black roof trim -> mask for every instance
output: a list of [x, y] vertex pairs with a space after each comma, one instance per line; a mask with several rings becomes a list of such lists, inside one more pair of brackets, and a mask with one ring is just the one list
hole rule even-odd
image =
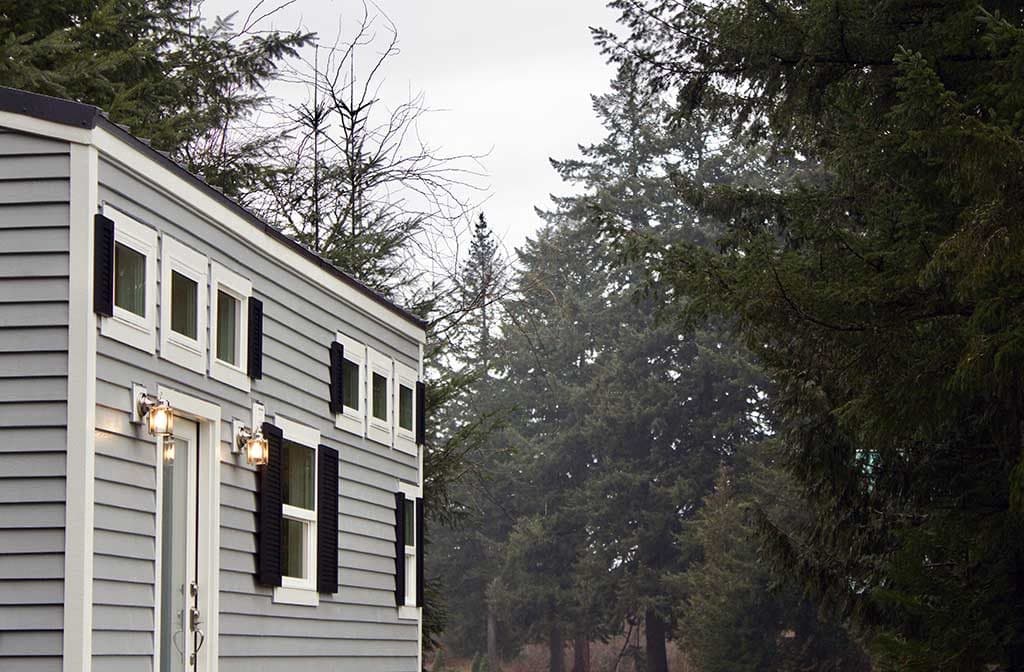
[[204, 181], [161, 152], [153, 148], [121, 126], [109, 120], [100, 109], [94, 106], [72, 101], [0, 86], [0, 111], [20, 114], [64, 125], [90, 129], [100, 126], [135, 147], [138, 151], [182, 176], [194, 181], [212, 197], [265, 233], [303, 256], [328, 273], [404, 319], [425, 330], [428, 324], [424, 319], [397, 305], [335, 266], [331, 262], [292, 239]]

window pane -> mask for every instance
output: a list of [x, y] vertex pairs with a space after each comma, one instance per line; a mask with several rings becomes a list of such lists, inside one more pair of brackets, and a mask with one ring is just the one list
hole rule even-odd
[[414, 526], [415, 517], [415, 510], [414, 501], [407, 498], [404, 502], [404, 544], [407, 546], [415, 546]]
[[197, 339], [198, 286], [195, 281], [173, 270], [171, 276], [171, 329], [176, 332], [192, 339]]
[[383, 420], [387, 420], [387, 378], [377, 373], [373, 373], [372, 382], [373, 380], [372, 391], [372, 409], [374, 417]]
[[404, 385], [400, 385], [399, 390], [399, 426], [404, 429], [412, 431], [413, 427], [413, 394], [412, 389]]
[[283, 463], [282, 467], [283, 489], [283, 503], [310, 510], [314, 510], [314, 465], [315, 451], [310, 448], [286, 439], [283, 443]]
[[232, 296], [218, 289], [217, 298], [217, 332], [216, 357], [220, 360], [235, 365], [237, 364], [237, 330], [239, 301]]
[[115, 257], [114, 302], [116, 306], [133, 313], [141, 317], [145, 317], [146, 305], [145, 307], [146, 282], [145, 273], [146, 259], [144, 255], [127, 246], [120, 243], [115, 243]]
[[305, 522], [284, 518], [282, 528], [282, 574], [294, 578], [305, 578], [304, 546], [305, 540]]
[[357, 410], [360, 408], [359, 399], [359, 365], [344, 358], [342, 366], [342, 393], [344, 406]]

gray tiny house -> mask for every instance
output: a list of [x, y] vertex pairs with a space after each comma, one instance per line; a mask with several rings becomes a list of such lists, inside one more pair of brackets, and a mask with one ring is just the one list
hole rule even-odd
[[395, 672], [420, 670], [422, 570], [423, 323], [299, 246], [87, 105], [0, 88], [0, 670], [37, 671], [198, 671], [347, 670]]

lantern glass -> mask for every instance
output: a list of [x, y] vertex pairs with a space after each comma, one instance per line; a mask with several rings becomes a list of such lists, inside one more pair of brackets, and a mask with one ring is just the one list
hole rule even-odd
[[148, 427], [150, 434], [157, 436], [169, 437], [173, 435], [173, 412], [169, 405], [164, 402], [160, 402], [151, 407], [147, 415]]
[[246, 441], [245, 447], [247, 460], [248, 464], [256, 466], [268, 464], [269, 458], [269, 445], [267, 440], [261, 435], [257, 434]]

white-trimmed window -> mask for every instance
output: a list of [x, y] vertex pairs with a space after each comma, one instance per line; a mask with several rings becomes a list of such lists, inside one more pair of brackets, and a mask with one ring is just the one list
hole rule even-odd
[[102, 213], [114, 222], [114, 287], [113, 316], [102, 318], [100, 326], [101, 334], [149, 353], [155, 353], [156, 337], [156, 318], [157, 232], [110, 205], [104, 204]]
[[336, 426], [359, 436], [364, 436], [366, 432], [366, 420], [367, 414], [366, 405], [367, 349], [363, 344], [341, 334], [337, 334], [336, 340], [343, 345], [344, 353], [342, 368], [342, 412], [336, 416]]
[[371, 348], [367, 347], [367, 357], [368, 361], [367, 372], [367, 437], [373, 440], [391, 446], [393, 435], [392, 427], [393, 423], [393, 394], [392, 390], [393, 372], [392, 360]]
[[207, 257], [185, 246], [164, 234], [162, 238], [161, 265], [160, 357], [200, 373], [206, 373], [208, 269]]
[[409, 619], [416, 619], [420, 616], [417, 604], [417, 550], [416, 546], [417, 532], [416, 500], [422, 496], [422, 488], [403, 482], [399, 482], [399, 490], [405, 495], [404, 504], [403, 523], [405, 575], [405, 586], [404, 605], [399, 606], [398, 618]]
[[210, 287], [211, 307], [210, 344], [210, 377], [246, 391], [250, 391], [250, 380], [247, 372], [248, 300], [252, 294], [252, 285], [249, 280], [215, 262], [211, 262]]
[[395, 361], [394, 366], [394, 414], [395, 448], [415, 455], [417, 451], [416, 442], [416, 429], [415, 396], [417, 376], [413, 368]]
[[282, 432], [282, 531], [281, 586], [275, 588], [274, 601], [288, 604], [315, 605], [320, 604], [317, 589], [317, 448], [320, 442], [319, 430], [276, 416], [274, 423]]

